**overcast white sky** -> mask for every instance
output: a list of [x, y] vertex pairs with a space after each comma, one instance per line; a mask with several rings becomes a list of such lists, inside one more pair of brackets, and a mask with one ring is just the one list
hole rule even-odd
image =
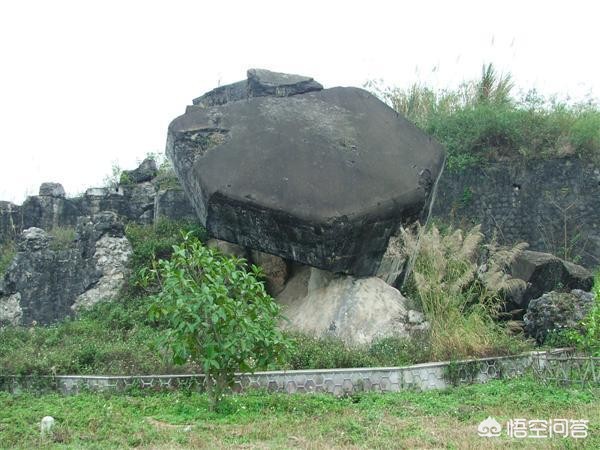
[[303, 0], [298, 1], [132, 1], [2, 0], [0, 4], [0, 199], [21, 202], [27, 194], [36, 194], [41, 181], [59, 181], [71, 195], [101, 183], [114, 161], [124, 168], [131, 168], [148, 152], [163, 152], [169, 122], [184, 111], [193, 98], [216, 86], [245, 78], [246, 68], [257, 67], [312, 76], [327, 87], [342, 85], [362, 86], [369, 79], [382, 79], [390, 85], [406, 86], [418, 80], [441, 86], [453, 86], [462, 80], [477, 77], [484, 62], [492, 62], [503, 71], [510, 71], [520, 88], [536, 87], [544, 93], [568, 93], [576, 97], [600, 94], [599, 22], [600, 3], [595, 1], [351, 1], [335, 2]]

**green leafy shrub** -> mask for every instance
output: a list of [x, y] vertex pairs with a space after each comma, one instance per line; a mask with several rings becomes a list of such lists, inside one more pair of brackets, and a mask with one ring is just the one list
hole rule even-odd
[[187, 233], [181, 245], [175, 245], [171, 260], [160, 260], [151, 274], [160, 284], [162, 290], [156, 295], [151, 311], [152, 318], [165, 320], [168, 325], [162, 341], [164, 346], [173, 352], [174, 362], [181, 364], [191, 361], [201, 366], [206, 377], [206, 388], [214, 405], [218, 404], [225, 389], [233, 385], [235, 372], [245, 372], [272, 367], [283, 360], [291, 344], [277, 327], [277, 323], [281, 319], [280, 308], [266, 292], [259, 267], [253, 265], [249, 270], [244, 260], [225, 256], [214, 250], [204, 247], [200, 241]]
[[595, 278], [593, 290], [595, 297], [595, 302], [592, 308], [582, 322], [580, 330], [568, 330], [563, 333], [569, 343], [576, 346], [579, 350], [585, 353], [596, 357], [600, 357], [600, 273], [598, 273]]
[[171, 161], [167, 158], [163, 156], [159, 157], [155, 157], [158, 167], [158, 172], [154, 182], [159, 190], [172, 189], [181, 189], [181, 185], [175, 173]]
[[117, 161], [113, 161], [111, 168], [111, 173], [105, 176], [103, 182], [104, 187], [112, 190], [116, 190], [121, 180], [122, 170], [119, 165]]
[[134, 184], [134, 182], [129, 173], [126, 172], [122, 170], [118, 178], [118, 185], [122, 185], [125, 186]]

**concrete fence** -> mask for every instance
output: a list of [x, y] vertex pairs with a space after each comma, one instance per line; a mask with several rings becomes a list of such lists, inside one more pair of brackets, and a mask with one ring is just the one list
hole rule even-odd
[[[254, 374], [237, 374], [233, 391], [242, 392], [251, 389], [264, 389], [271, 392], [296, 393], [322, 392], [340, 396], [357, 392], [396, 392], [408, 389], [422, 390], [441, 389], [454, 385], [469, 383], [484, 383], [492, 379], [511, 378], [524, 374], [529, 369], [544, 367], [548, 358], [569, 354], [570, 349], [558, 349], [553, 351], [530, 352], [514, 356], [497, 357], [446, 362], [434, 362], [401, 367], [333, 369], [255, 372]], [[76, 394], [83, 391], [103, 391], [122, 392], [132, 388], [148, 389], [156, 391], [182, 389], [203, 390], [204, 375], [181, 375], [98, 376], [84, 375], [32, 376], [0, 376], [0, 389], [15, 393], [33, 390], [54, 390], [66, 395]]]

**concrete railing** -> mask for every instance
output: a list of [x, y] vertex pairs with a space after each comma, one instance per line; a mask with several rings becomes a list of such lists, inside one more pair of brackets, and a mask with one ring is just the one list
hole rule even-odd
[[[265, 389], [272, 392], [297, 393], [323, 392], [341, 395], [362, 391], [377, 392], [395, 392], [407, 389], [427, 390], [432, 389], [442, 389], [452, 385], [468, 383], [484, 383], [492, 379], [509, 378], [521, 375], [529, 369], [543, 367], [547, 357], [568, 354], [570, 349], [558, 349], [553, 351], [530, 352], [514, 356], [484, 358], [447, 362], [434, 362], [401, 367], [362, 368], [308, 370], [270, 371], [236, 375], [234, 390], [240, 392], [250, 389]], [[28, 376], [0, 376], [0, 387], [11, 392], [15, 392], [40, 389], [56, 390], [66, 395], [75, 394], [84, 391], [110, 391], [121, 392], [133, 387], [144, 389], [159, 390], [189, 389], [203, 390], [204, 375], [182, 375], [94, 376], [86, 375]]]

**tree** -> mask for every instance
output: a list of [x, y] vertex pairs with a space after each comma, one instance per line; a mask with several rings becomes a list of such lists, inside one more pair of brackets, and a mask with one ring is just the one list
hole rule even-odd
[[235, 372], [251, 372], [257, 369], [268, 368], [283, 359], [290, 348], [291, 343], [276, 326], [281, 317], [280, 308], [266, 292], [259, 267], [252, 265], [249, 270], [244, 259], [224, 256], [215, 250], [207, 248], [190, 234], [186, 234], [181, 245], [173, 247], [174, 251], [170, 260], [160, 260], [149, 274], [148, 281], [153, 278], [161, 284], [161, 292], [155, 296], [150, 312], [153, 319], [164, 320], [168, 326], [163, 342], [172, 352], [175, 363], [195, 362], [203, 368], [206, 389], [213, 409], [221, 399], [225, 390], [233, 385]]

